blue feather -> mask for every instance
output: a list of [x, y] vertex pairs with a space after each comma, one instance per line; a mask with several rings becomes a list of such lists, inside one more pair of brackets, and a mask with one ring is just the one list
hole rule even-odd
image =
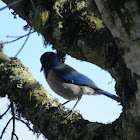
[[[88, 91], [86, 91], [88, 95], [89, 92], [90, 94], [94, 94], [94, 91], [97, 91], [97, 94], [102, 93], [104, 95], [111, 98], [117, 101], [119, 101], [119, 98], [116, 95], [114, 95], [99, 88], [99, 87], [96, 86], [96, 84], [90, 79], [88, 77], [78, 72], [79, 72], [72, 68], [73, 68], [65, 64], [63, 64], [60, 61], [59, 62], [57, 57], [56, 54], [52, 52], [47, 52], [42, 55], [40, 60], [41, 60], [42, 66], [41, 70], [44, 70], [44, 73], [45, 73], [45, 78], [46, 78], [46, 80], [48, 80], [48, 74], [49, 74], [49, 72], [50, 72], [50, 76], [52, 73], [54, 74], [53, 77], [49, 76], [49, 82], [52, 88], [53, 87], [54, 89], [52, 89], [56, 91], [56, 93], [58, 92], [58, 93], [60, 93], [61, 96], [65, 96], [61, 94], [61, 92], [64, 94], [66, 94], [66, 96], [65, 97], [67, 97], [69, 99], [69, 97], [70, 95], [69, 96], [67, 96], [67, 92], [66, 89], [68, 89], [68, 91], [72, 91], [70, 94], [73, 94], [71, 95], [71, 98], [78, 97], [79, 100], [81, 96], [81, 94], [86, 94], [86, 93], [79, 93], [78, 91], [80, 91], [80, 90], [77, 90], [78, 88], [81, 88], [81, 89], [87, 89], [88, 88]], [[66, 87], [64, 88], [62, 83], [65, 83], [65, 86], [67, 85], [67, 88]], [[57, 82], [55, 82], [55, 79], [56, 79], [60, 82], [57, 83]], [[74, 85], [71, 85], [67, 83], [70, 83]], [[70, 86], [73, 86], [73, 87], [70, 87]], [[77, 88], [74, 90], [74, 88]], [[61, 89], [61, 92], [60, 92], [60, 89]], [[64, 90], [65, 92], [63, 93]], [[81, 86], [83, 86], [82, 88]], [[85, 88], [84, 86], [86, 86]], [[78, 94], [79, 96], [77, 96]]]
[[108, 97], [110, 97], [110, 98], [115, 100], [118, 101], [119, 101], [119, 100], [118, 96], [112, 94], [106, 91], [100, 89], [100, 90], [97, 91], [103, 94]]
[[61, 66], [53, 68], [54, 71], [58, 77], [59, 77], [64, 81], [68, 83], [72, 83], [78, 85], [84, 86], [88, 86], [90, 87], [95, 86], [95, 83], [90, 79], [86, 76], [82, 74], [81, 74], [71, 67], [65, 64], [62, 64]]

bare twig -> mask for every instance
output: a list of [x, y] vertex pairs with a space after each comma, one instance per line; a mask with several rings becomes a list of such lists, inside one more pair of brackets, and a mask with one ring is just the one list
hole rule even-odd
[[9, 110], [11, 106], [11, 104], [10, 104], [6, 111], [1, 115], [0, 114], [0, 119], [2, 119], [2, 118]]
[[13, 118], [13, 129], [11, 135], [11, 140], [13, 140], [15, 133], [15, 114], [14, 105], [12, 101], [11, 104], [11, 110]]
[[18, 136], [15, 134], [13, 135], [15, 136], [17, 140], [19, 140]]
[[20, 36], [12, 36], [8, 35], [5, 37], [10, 38], [19, 38], [24, 36], [26, 35]]
[[21, 51], [24, 47], [31, 33], [31, 27], [30, 30], [26, 39], [25, 40], [25, 41], [20, 49], [15, 56], [16, 58], [17, 56]]
[[[22, 36], [17, 37], [19, 36], [8, 36], [6, 37], [18, 38], [11, 41], [8, 41], [0, 43], [3, 44], [1, 45], [12, 43], [21, 39], [22, 38], [23, 38], [31, 34], [44, 29], [45, 27], [46, 29], [46, 26], [42, 27], [36, 31], [35, 30], [31, 32], [30, 30], [29, 33]], [[53, 24], [48, 24], [47, 26], [48, 28], [49, 27]], [[58, 22], [58, 20], [57, 20], [53, 22], [54, 24]]]
[[24, 121], [19, 118], [15, 117], [16, 120], [20, 121], [26, 125], [29, 129], [30, 130], [34, 132], [34, 130], [28, 125], [30, 124]]
[[[11, 41], [4, 42], [3, 44], [5, 44], [12, 43], [19, 40], [20, 39], [30, 35], [31, 34], [37, 31], [31, 31], [33, 32], [30, 31], [29, 33], [19, 37], [18, 38]], [[9, 36], [8, 35], [8, 37], [9, 37]]]
[[10, 4], [8, 4], [8, 5], [1, 8], [0, 7], [0, 11], [1, 11], [9, 7], [10, 9], [10, 7], [15, 5], [24, 0], [17, 0], [15, 1]]
[[0, 139], [2, 139], [4, 133], [10, 122], [13, 118], [12, 116], [11, 120], [10, 118], [3, 130], [1, 134]]

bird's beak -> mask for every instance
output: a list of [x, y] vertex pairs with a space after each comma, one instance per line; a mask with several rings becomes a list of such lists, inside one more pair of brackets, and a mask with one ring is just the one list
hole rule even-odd
[[43, 67], [41, 67], [40, 72], [43, 70]]

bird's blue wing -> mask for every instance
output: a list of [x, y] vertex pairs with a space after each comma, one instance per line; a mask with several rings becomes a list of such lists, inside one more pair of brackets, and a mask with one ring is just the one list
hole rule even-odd
[[71, 83], [73, 83], [78, 85], [82, 85], [91, 86], [96, 84], [90, 79], [84, 75], [79, 73], [80, 74], [68, 74], [64, 76], [66, 77], [63, 77], [69, 81], [70, 79]]
[[82, 74], [81, 74], [71, 67], [65, 64], [63, 64], [59, 67], [54, 68], [54, 71], [56, 75], [64, 81], [68, 83], [72, 83], [77, 85], [86, 86], [84, 85], [91, 87], [95, 86], [96, 87], [95, 83], [90, 79], [86, 76]]
[[86, 76], [82, 74], [81, 74], [71, 67], [65, 64], [63, 64], [59, 67], [57, 67], [53, 69], [55, 74], [56, 74], [56, 76], [60, 78], [63, 81], [67, 83], [70, 83], [82, 86], [87, 86], [92, 88], [102, 94], [113, 99], [117, 101], [119, 101], [119, 98], [117, 96], [103, 90], [96, 86], [96, 84], [90, 79]]

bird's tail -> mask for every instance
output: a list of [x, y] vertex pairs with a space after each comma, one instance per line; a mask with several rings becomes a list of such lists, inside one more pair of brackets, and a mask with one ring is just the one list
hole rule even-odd
[[119, 97], [108, 92], [100, 89], [97, 91], [99, 92], [106, 96], [111, 98], [112, 99], [116, 100], [117, 102], [121, 102], [119, 101]]

